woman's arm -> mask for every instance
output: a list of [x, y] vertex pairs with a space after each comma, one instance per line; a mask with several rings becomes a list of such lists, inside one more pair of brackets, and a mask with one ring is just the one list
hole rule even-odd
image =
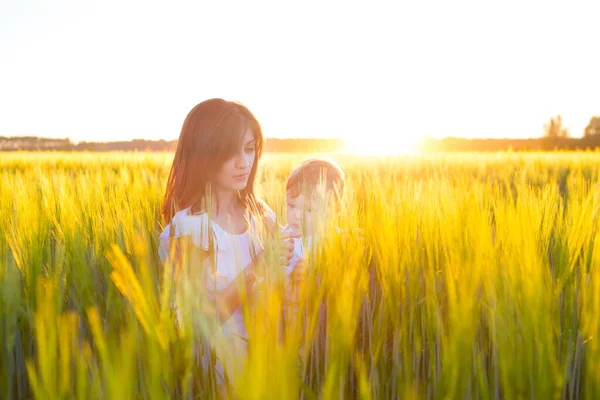
[[[177, 238], [166, 238], [165, 242], [161, 243], [173, 264], [176, 283], [190, 274], [198, 273], [198, 269], [192, 267], [200, 265], [203, 279], [201, 291], [213, 300], [205, 302], [202, 313], [208, 316], [218, 315], [221, 324], [228, 320], [233, 313], [245, 300], [246, 294], [250, 293], [258, 276], [263, 276], [266, 265], [266, 258], [264, 250], [259, 253], [252, 262], [247, 265], [239, 275], [222, 290], [218, 292], [210, 288], [209, 276], [212, 269], [211, 258], [208, 252], [195, 246], [189, 237], [184, 236]], [[265, 245], [277, 252], [273, 256], [278, 257], [283, 265], [288, 265], [293, 253], [293, 243], [288, 242], [291, 238], [299, 236], [299, 232], [287, 232], [279, 236], [280, 243], [270, 241]], [[273, 233], [278, 232], [275, 221], [271, 219], [269, 229], [275, 229]]]
[[[244, 301], [244, 295], [252, 291], [252, 287], [256, 281], [258, 276], [263, 276], [267, 267], [267, 260], [263, 249], [251, 263], [247, 265], [239, 275], [223, 290], [215, 294], [216, 311], [219, 318], [222, 325]], [[272, 244], [277, 253], [275, 256], [280, 262], [281, 266], [287, 266], [292, 258], [294, 248], [293, 243], [289, 240], [300, 235], [298, 231], [290, 231], [282, 234], [279, 239], [280, 241], [279, 246]], [[239, 289], [244, 288], [243, 292]]]
[[256, 270], [262, 268], [262, 263], [264, 263], [264, 257], [262, 251], [254, 261], [247, 265], [239, 275], [223, 290], [214, 294], [216, 309], [219, 319], [221, 325], [229, 319], [233, 313], [245, 300], [245, 296], [252, 291], [252, 287], [256, 280]]
[[[174, 268], [176, 285], [184, 279], [194, 281], [193, 275], [200, 273], [201, 277], [199, 292], [194, 293], [204, 297], [208, 301], [203, 301], [201, 312], [208, 317], [218, 316], [221, 325], [228, 319], [244, 300], [244, 294], [249, 293], [256, 280], [256, 269], [260, 270], [264, 261], [264, 253], [260, 252], [254, 260], [244, 268], [240, 274], [222, 290], [218, 292], [211, 287], [210, 272], [213, 268], [209, 252], [199, 248], [189, 242], [184, 243], [187, 238], [173, 238], [171, 257]], [[202, 266], [199, 270], [197, 266]]]

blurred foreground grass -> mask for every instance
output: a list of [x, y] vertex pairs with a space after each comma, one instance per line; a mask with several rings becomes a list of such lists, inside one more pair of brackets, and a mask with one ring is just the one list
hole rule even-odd
[[[244, 371], [230, 386], [236, 399], [291, 398], [559, 398], [600, 398], [599, 340], [600, 304], [599, 153], [507, 154], [443, 155], [381, 159], [333, 156], [347, 172], [349, 191], [338, 225], [347, 230], [360, 227], [363, 237], [329, 238], [313, 259], [311, 277], [321, 275], [321, 287], [309, 282], [302, 308], [307, 327], [304, 335], [292, 331], [280, 338], [277, 296], [268, 297], [266, 311], [258, 317], [269, 320], [251, 332], [251, 351]], [[197, 360], [209, 324], [200, 313], [187, 313], [178, 325], [169, 304], [174, 293], [170, 266], [162, 266], [157, 259], [157, 238], [160, 231], [159, 210], [173, 154], [118, 154], [2, 153], [0, 163], [0, 397], [48, 399], [209, 398], [215, 394], [209, 369]], [[283, 187], [288, 173], [304, 156], [267, 155], [263, 159], [258, 191], [285, 224]], [[181, 300], [192, 309], [199, 300], [189, 293]], [[328, 308], [324, 320], [317, 315], [322, 304]]]

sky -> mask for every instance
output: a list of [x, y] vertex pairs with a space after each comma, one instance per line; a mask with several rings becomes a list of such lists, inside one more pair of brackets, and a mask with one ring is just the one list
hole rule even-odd
[[539, 137], [548, 118], [561, 114], [573, 137], [581, 135], [591, 116], [600, 114], [600, 32], [598, 28], [600, 1], [391, 1], [244, 1], [72, 1], [0, 0], [0, 136], [32, 135], [86, 141], [127, 140], [135, 138], [176, 140], [187, 112], [196, 104], [213, 96], [243, 102], [257, 116], [267, 137], [335, 137], [356, 141], [392, 142], [401, 145], [411, 138], [428, 136], [499, 137]]

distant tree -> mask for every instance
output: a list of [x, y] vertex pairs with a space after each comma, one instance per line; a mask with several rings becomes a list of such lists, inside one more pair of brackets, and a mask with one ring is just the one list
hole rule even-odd
[[600, 116], [595, 116], [591, 118], [589, 123], [585, 129], [584, 134], [584, 136], [595, 136], [600, 135]]
[[544, 125], [544, 136], [554, 138], [565, 138], [569, 136], [568, 130], [562, 126], [562, 117], [559, 115], [554, 118], [551, 118], [549, 122]]

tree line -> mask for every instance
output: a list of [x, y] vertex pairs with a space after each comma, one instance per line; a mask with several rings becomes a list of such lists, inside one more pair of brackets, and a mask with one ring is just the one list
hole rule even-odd
[[[28, 136], [30, 137], [0, 137], [0, 151], [82, 151], [97, 152], [120, 151], [145, 151], [164, 152], [175, 151], [178, 141], [153, 140], [137, 139], [129, 141], [99, 142], [82, 142], [75, 144], [69, 139], [53, 139]], [[271, 138], [265, 141], [264, 152], [332, 152], [339, 151], [342, 147], [343, 141], [339, 139], [281, 139]]]
[[[439, 139], [428, 137], [424, 139], [424, 150], [431, 151], [541, 151], [564, 150], [584, 150], [600, 148], [600, 116], [592, 117], [581, 138], [571, 138], [568, 130], [563, 126], [561, 115], [550, 119], [548, 123], [544, 125], [544, 137], [533, 139], [470, 139], [454, 137]], [[88, 142], [72, 143], [70, 139], [52, 139], [29, 136], [27, 137], [0, 137], [0, 151], [84, 151], [95, 152], [118, 151], [146, 151], [165, 152], [174, 151], [177, 145], [177, 141], [135, 139], [130, 141], [100, 142]], [[283, 139], [271, 138], [265, 141], [264, 152], [297, 153], [335, 152], [344, 150], [344, 142], [340, 139]]]

